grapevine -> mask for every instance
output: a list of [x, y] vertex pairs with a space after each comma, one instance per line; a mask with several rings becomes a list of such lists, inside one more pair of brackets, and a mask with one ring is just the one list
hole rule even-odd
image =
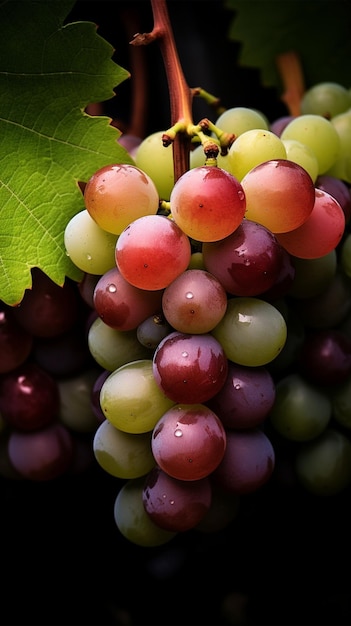
[[[34, 255], [30, 245], [20, 286], [11, 286], [10, 272], [1, 307], [0, 410], [1, 478], [5, 484], [28, 488], [38, 499], [55, 485], [93, 488], [94, 516], [106, 509], [114, 558], [119, 549], [128, 557], [131, 578], [136, 561], [166, 593], [168, 578], [173, 582], [184, 576], [189, 553], [200, 567], [210, 552], [216, 567], [222, 568], [213, 551], [230, 549], [241, 554], [242, 578], [221, 591], [214, 610], [222, 623], [253, 623], [248, 610], [252, 549], [266, 560], [270, 554], [263, 535], [270, 532], [265, 502], [287, 506], [278, 519], [291, 515], [296, 502], [318, 517], [330, 506], [339, 514], [351, 487], [350, 381], [351, 373], [351, 297], [350, 226], [351, 208], [350, 132], [351, 90], [330, 79], [308, 86], [302, 62], [295, 50], [279, 54], [275, 60], [282, 86], [280, 98], [285, 114], [270, 121], [260, 109], [226, 105], [204, 85], [190, 86], [184, 76], [166, 0], [149, 0], [153, 26], [144, 33], [138, 20], [126, 15], [129, 43], [139, 90], [146, 88], [143, 80], [145, 48], [157, 47], [164, 65], [170, 104], [169, 125], [147, 134], [139, 101], [128, 125], [104, 116], [103, 102], [86, 102], [81, 121], [106, 129], [95, 155], [88, 157], [79, 177], [75, 165], [65, 167], [65, 179], [76, 177], [63, 215], [59, 215], [61, 239], [56, 236], [57, 268]], [[106, 618], [117, 624], [139, 624], [143, 608], [120, 609], [124, 601], [113, 599]], [[194, 102], [199, 98], [208, 108], [208, 116], [194, 119]], [[195, 614], [191, 623], [208, 623]], [[177, 607], [176, 616], [184, 617], [184, 608]], [[119, 81], [129, 74], [120, 68]], [[95, 537], [93, 551], [98, 551], [99, 538]], [[91, 497], [85, 491], [77, 499]], [[261, 584], [257, 574], [255, 593]]]

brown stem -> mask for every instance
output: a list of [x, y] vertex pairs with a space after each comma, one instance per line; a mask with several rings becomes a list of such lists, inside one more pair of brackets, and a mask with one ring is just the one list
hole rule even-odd
[[[166, 0], [151, 0], [154, 23], [152, 33], [137, 34], [131, 42], [134, 45], [145, 45], [157, 39], [159, 43], [167, 78], [170, 100], [171, 126], [178, 122], [183, 122], [184, 128], [193, 123], [192, 110], [193, 92], [189, 87], [185, 79], [175, 42], [174, 35], [169, 16]], [[190, 139], [186, 133], [178, 132], [173, 143], [174, 173], [175, 180], [177, 180], [183, 173], [189, 169]]]
[[301, 112], [301, 100], [305, 90], [304, 77], [300, 60], [295, 51], [283, 53], [278, 55], [276, 59], [277, 68], [283, 84], [284, 91], [281, 98], [288, 108], [290, 115], [295, 116], [299, 116]]

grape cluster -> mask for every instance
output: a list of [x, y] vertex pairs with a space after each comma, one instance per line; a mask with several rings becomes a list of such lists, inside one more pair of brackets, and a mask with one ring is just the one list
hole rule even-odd
[[32, 272], [32, 288], [26, 291], [21, 303], [16, 307], [0, 303], [0, 411], [1, 475], [7, 478], [37, 481], [48, 481], [69, 473], [83, 472], [95, 460], [91, 450], [93, 435], [100, 423], [91, 406], [91, 394], [97, 377], [101, 370], [91, 356], [87, 344], [85, 328], [92, 310], [85, 302], [76, 283], [67, 279], [62, 288], [53, 282], [49, 277], [35, 267]]
[[109, 474], [125, 481], [115, 500], [114, 519], [123, 536], [140, 546], [159, 546], [179, 533], [193, 528], [207, 532], [222, 529], [238, 514], [240, 498], [264, 486], [289, 457], [300, 485], [316, 494], [336, 494], [351, 483], [351, 297], [350, 170], [351, 94], [339, 85], [329, 83], [317, 85], [305, 94], [301, 115], [268, 122], [262, 113], [242, 107], [225, 110], [215, 124], [236, 137], [226, 156], [219, 153], [216, 165], [208, 164], [201, 144], [190, 153], [190, 169], [174, 182], [172, 151], [162, 145], [162, 131], [143, 139], [133, 151], [135, 165], [111, 164], [95, 172], [84, 188], [84, 208], [66, 225], [65, 238], [66, 253], [85, 274], [80, 289], [93, 312], [87, 332], [88, 351], [101, 369], [93, 388], [92, 407], [100, 422], [93, 439], [95, 460]]

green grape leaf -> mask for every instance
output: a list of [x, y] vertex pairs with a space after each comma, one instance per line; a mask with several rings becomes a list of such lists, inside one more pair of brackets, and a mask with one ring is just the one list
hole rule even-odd
[[277, 56], [283, 53], [295, 51], [300, 59], [303, 71], [306, 88], [323, 81], [337, 82], [347, 88], [350, 87], [350, 69], [348, 61], [351, 57], [350, 16], [350, 4], [349, 0], [269, 0], [226, 0], [225, 7], [234, 11], [228, 34], [229, 39], [240, 43], [239, 60], [240, 65], [260, 69], [262, 85], [276, 88], [280, 94], [283, 86], [276, 64]]
[[98, 34], [96, 24], [89, 22], [64, 22], [75, 2], [67, 0], [0, 0], [0, 214], [1, 218], [0, 239], [0, 299], [7, 304], [14, 305], [21, 301], [25, 290], [31, 287], [31, 268], [38, 267], [57, 284], [63, 284], [66, 276], [78, 281], [82, 274], [69, 259], [64, 248], [64, 230], [70, 218], [85, 207], [79, 182], [86, 182], [97, 169], [109, 163], [118, 162], [133, 163], [125, 149], [116, 142], [121, 132], [111, 125], [108, 116], [94, 117], [85, 114], [87, 104], [109, 100], [115, 95], [114, 89], [130, 76], [128, 71], [117, 65], [112, 59], [114, 48]]

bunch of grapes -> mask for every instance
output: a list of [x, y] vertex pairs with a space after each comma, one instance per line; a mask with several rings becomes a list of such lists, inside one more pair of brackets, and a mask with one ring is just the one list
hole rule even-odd
[[61, 288], [45, 274], [35, 267], [32, 274], [32, 288], [26, 291], [21, 303], [15, 307], [0, 303], [0, 347], [1, 355], [0, 378], [0, 431], [1, 461], [0, 474], [6, 478], [39, 481], [52, 480], [67, 474], [85, 471], [94, 461], [92, 450], [92, 438], [100, 422], [91, 405], [91, 394], [97, 377], [101, 370], [92, 357], [88, 349], [86, 335], [91, 309], [86, 303], [77, 284], [67, 279]]
[[235, 137], [227, 153], [208, 160], [201, 143], [190, 152], [190, 168], [175, 181], [172, 148], [163, 146], [164, 130], [141, 140], [133, 153], [135, 164], [111, 163], [94, 173], [84, 188], [84, 207], [65, 227], [66, 252], [85, 275], [78, 289], [92, 310], [86, 332], [89, 352], [100, 369], [93, 386], [92, 409], [100, 422], [93, 439], [93, 453], [99, 465], [109, 474], [124, 481], [115, 499], [114, 516], [118, 529], [130, 541], [143, 546], [163, 545], [178, 534], [194, 528], [205, 533], [222, 529], [238, 514], [240, 499], [264, 486], [278, 470], [280, 462], [291, 457], [295, 478], [313, 494], [337, 494], [351, 483], [351, 326], [351, 234], [347, 231], [351, 213], [350, 180], [351, 94], [348, 90], [334, 83], [317, 85], [304, 95], [301, 116], [280, 118], [270, 125], [262, 113], [240, 106], [224, 111], [214, 125]]

